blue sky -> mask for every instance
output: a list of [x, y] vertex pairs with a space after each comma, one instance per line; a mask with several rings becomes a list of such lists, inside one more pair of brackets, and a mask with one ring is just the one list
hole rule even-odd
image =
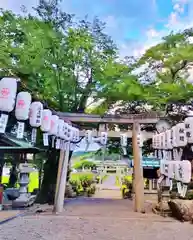
[[[172, 30], [178, 30], [193, 26], [193, 0], [99, 0], [95, 1], [91, 0], [64, 0], [61, 6], [64, 10], [71, 13], [75, 13], [78, 18], [84, 17], [86, 14], [91, 18], [95, 16], [99, 16], [101, 20], [106, 21], [106, 31], [116, 42], [119, 47], [121, 56], [128, 55], [140, 55], [149, 47], [159, 42], [161, 38]], [[20, 6], [25, 5], [30, 12], [33, 5], [34, 7], [38, 2], [38, 0], [0, 0], [0, 7], [10, 9], [17, 13], [20, 12]]]

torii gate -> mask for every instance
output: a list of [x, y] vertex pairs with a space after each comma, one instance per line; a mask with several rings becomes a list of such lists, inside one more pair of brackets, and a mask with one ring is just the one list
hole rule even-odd
[[[99, 123], [99, 132], [108, 130], [108, 124], [112, 123], [117, 124], [132, 124], [133, 128], [132, 132], [128, 130], [128, 137], [132, 137], [133, 154], [134, 160], [134, 176], [135, 182], [134, 180], [135, 188], [135, 211], [140, 212], [145, 212], [144, 205], [144, 186], [142, 168], [140, 160], [140, 154], [139, 147], [137, 141], [137, 136], [140, 129], [140, 124], [155, 124], [159, 121], [161, 117], [159, 113], [154, 112], [141, 114], [121, 115], [122, 116], [114, 115], [106, 115], [102, 116], [89, 114], [79, 113], [66, 113], [58, 112], [57, 115], [65, 121], [69, 121], [73, 123], [82, 123], [80, 122], [89, 123]], [[122, 132], [108, 131], [108, 137], [119, 137]], [[146, 138], [152, 138], [152, 133], [147, 136], [147, 132], [145, 132]]]

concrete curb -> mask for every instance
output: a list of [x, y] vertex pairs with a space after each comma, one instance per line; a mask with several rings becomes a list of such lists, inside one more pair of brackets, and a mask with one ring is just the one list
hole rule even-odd
[[0, 225], [4, 225], [3, 224], [15, 219], [15, 218], [24, 216], [26, 213], [27, 212], [20, 212], [22, 213], [17, 213], [16, 215], [9, 217], [1, 221], [0, 220]]

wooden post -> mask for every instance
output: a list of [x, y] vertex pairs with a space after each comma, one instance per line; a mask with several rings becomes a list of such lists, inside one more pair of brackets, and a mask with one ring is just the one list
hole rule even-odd
[[55, 193], [54, 206], [53, 212], [54, 212], [56, 211], [55, 206], [58, 194], [58, 188], [61, 176], [62, 166], [65, 156], [65, 154], [64, 150], [61, 149], [60, 152], [58, 167], [57, 178]]
[[143, 176], [141, 159], [139, 146], [137, 142], [137, 135], [140, 130], [140, 127], [138, 123], [134, 123], [133, 126], [133, 134], [132, 138], [133, 152], [134, 172], [134, 179], [135, 201], [134, 210], [138, 212], [142, 212], [143, 213], [145, 212], [144, 205], [144, 187]]
[[66, 184], [66, 180], [68, 167], [68, 163], [70, 147], [70, 143], [68, 141], [66, 144], [66, 150], [64, 154], [64, 151], [61, 151], [60, 154], [60, 159], [58, 171], [57, 181], [55, 197], [55, 200], [53, 212], [57, 213], [61, 213], [63, 211], [64, 199]]
[[[103, 170], [100, 180], [100, 184], [102, 184], [102, 180], [106, 173], [105, 172], [104, 168], [105, 156], [106, 150], [106, 146], [103, 146], [102, 149], [102, 160]], [[107, 127], [107, 125], [105, 124], [100, 124], [99, 126], [98, 137], [99, 137], [101, 132], [106, 131]]]

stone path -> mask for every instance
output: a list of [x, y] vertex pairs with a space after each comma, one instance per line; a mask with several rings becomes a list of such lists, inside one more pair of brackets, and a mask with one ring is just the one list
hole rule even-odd
[[71, 201], [65, 206], [65, 210], [63, 214], [58, 216], [52, 215], [51, 210], [41, 215], [21, 217], [0, 226], [0, 239], [3, 240], [78, 240], [139, 240], [148, 240], [152, 239], [157, 240], [179, 240], [183, 239], [188, 240], [193, 240], [193, 228], [191, 224], [187, 223], [181, 223], [169, 218], [164, 218], [154, 215], [150, 212], [146, 214], [133, 213], [133, 204], [131, 200], [86, 199], [79, 201]]
[[122, 197], [120, 187], [116, 186], [116, 175], [109, 175], [102, 184], [98, 184], [97, 186], [97, 190], [94, 196], [94, 198], [115, 199], [121, 199]]

